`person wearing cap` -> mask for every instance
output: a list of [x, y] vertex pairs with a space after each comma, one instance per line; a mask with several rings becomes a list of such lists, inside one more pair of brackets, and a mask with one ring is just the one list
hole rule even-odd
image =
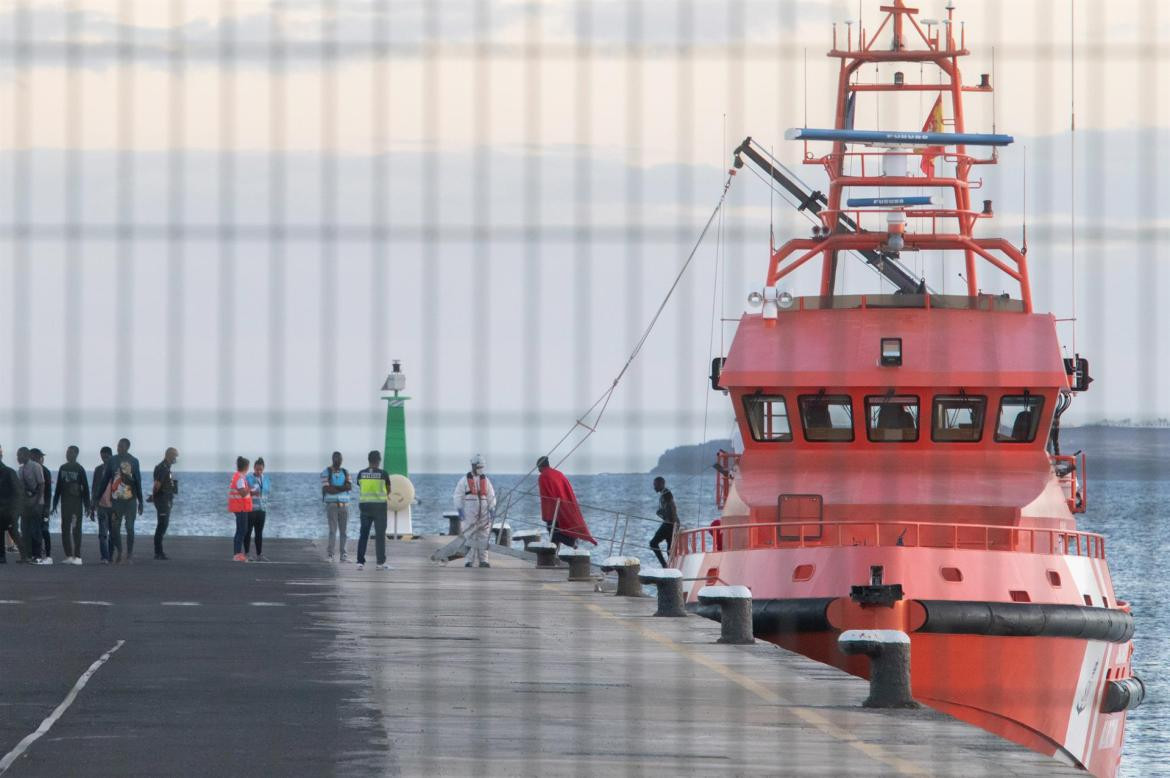
[[563, 544], [575, 549], [579, 539], [598, 545], [587, 526], [571, 483], [563, 473], [550, 465], [549, 459], [545, 456], [541, 456], [536, 463], [539, 471], [538, 484], [542, 519], [549, 528], [551, 542], [559, 546]]
[[377, 570], [386, 570], [390, 568], [386, 561], [386, 537], [388, 510], [387, 501], [391, 486], [390, 476], [381, 466], [381, 455], [379, 451], [373, 450], [368, 453], [368, 467], [360, 471], [357, 477], [359, 496], [360, 529], [357, 551], [357, 570], [364, 569], [366, 552], [371, 526], [374, 530], [377, 561]]
[[675, 530], [678, 524], [677, 507], [671, 492], [666, 486], [664, 477], [659, 476], [654, 479], [653, 484], [654, 491], [659, 494], [659, 506], [656, 513], [662, 521], [662, 523], [648, 544], [664, 568], [668, 566], [667, 560], [659, 548], [659, 544], [665, 540], [667, 554], [670, 550]]
[[457, 482], [454, 492], [454, 504], [461, 516], [464, 526], [469, 528], [466, 533], [470, 546], [465, 567], [477, 566], [483, 568], [490, 567], [487, 548], [496, 498], [494, 487], [485, 474], [486, 464], [483, 456], [478, 454], [470, 460], [471, 470]]

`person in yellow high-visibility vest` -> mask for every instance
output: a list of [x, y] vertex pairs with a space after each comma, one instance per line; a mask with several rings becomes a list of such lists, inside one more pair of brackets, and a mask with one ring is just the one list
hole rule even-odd
[[386, 555], [386, 536], [388, 509], [387, 502], [390, 486], [390, 476], [381, 466], [381, 453], [374, 449], [368, 455], [369, 466], [358, 473], [357, 480], [359, 495], [360, 528], [357, 553], [357, 569], [364, 569], [366, 552], [371, 526], [374, 528], [377, 559], [377, 570], [389, 570]]

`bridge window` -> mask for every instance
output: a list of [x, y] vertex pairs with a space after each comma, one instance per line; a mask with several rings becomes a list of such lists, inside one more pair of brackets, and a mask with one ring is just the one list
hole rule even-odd
[[799, 403], [805, 437], [807, 441], [817, 442], [821, 441], [848, 442], [854, 439], [851, 398], [847, 395], [808, 395], [799, 397]]
[[745, 415], [753, 440], [767, 442], [792, 441], [792, 434], [784, 396], [756, 394], [743, 397]]
[[935, 396], [933, 406], [932, 439], [936, 442], [977, 442], [981, 440], [986, 410], [986, 398], [962, 395], [954, 396], [940, 396]]
[[869, 440], [875, 442], [911, 442], [918, 440], [919, 402], [918, 397], [911, 395], [866, 396]]
[[1043, 405], [1043, 397], [1027, 394], [1025, 395], [1007, 395], [1002, 398], [1000, 408], [995, 440], [999, 442], [1028, 443], [1035, 440], [1040, 422]]

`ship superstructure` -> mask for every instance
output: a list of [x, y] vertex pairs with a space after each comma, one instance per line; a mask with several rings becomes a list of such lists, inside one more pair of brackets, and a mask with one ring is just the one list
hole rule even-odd
[[[1129, 607], [1113, 590], [1102, 536], [1077, 530], [1075, 516], [1086, 504], [1084, 458], [1059, 453], [1059, 416], [1089, 381], [1086, 360], [1062, 357], [1054, 316], [1033, 311], [1026, 252], [1006, 239], [976, 234], [994, 210], [990, 199], [973, 205], [971, 170], [997, 161], [996, 149], [1012, 142], [1011, 136], [967, 131], [963, 96], [992, 92], [990, 76], [965, 85], [959, 63], [968, 52], [950, 6], [943, 21], [926, 24], [900, 0], [892, 1], [872, 34], [835, 36], [830, 56], [840, 61], [834, 127], [792, 129], [788, 138], [804, 143], [803, 161], [828, 173], [827, 194], [798, 187], [749, 139], [737, 150], [796, 196], [817, 221], [812, 234], [771, 249], [764, 287], [751, 298], [762, 310], [742, 317], [726, 360], [717, 360], [711, 381], [730, 396], [744, 442], [743, 451], [725, 455], [718, 483], [719, 527], [681, 531], [672, 560], [693, 583], [687, 600], [698, 609], [696, 593], [707, 582], [747, 585], [752, 591], [756, 635], [864, 677], [868, 661], [840, 653], [835, 639], [844, 629], [901, 629], [911, 637], [913, 695], [925, 704], [1102, 776], [1116, 774], [1128, 710], [1140, 702], [1144, 690], [1131, 669], [1133, 622]], [[925, 92], [932, 102], [922, 130], [858, 129], [859, 101], [890, 93]], [[922, 251], [943, 252], [959, 264], [965, 287], [960, 294], [940, 294], [911, 272], [906, 257]], [[889, 281], [889, 294], [838, 294], [839, 261], [857, 255]], [[818, 294], [801, 297], [788, 287], [797, 268], [820, 262]], [[889, 75], [880, 82], [863, 80], [862, 67], [876, 63]], [[899, 63], [932, 73], [913, 81]]]

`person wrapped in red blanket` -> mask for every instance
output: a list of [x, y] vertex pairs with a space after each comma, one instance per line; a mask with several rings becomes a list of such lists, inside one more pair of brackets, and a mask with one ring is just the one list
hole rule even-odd
[[573, 488], [565, 475], [551, 466], [547, 457], [541, 456], [536, 464], [539, 470], [538, 486], [540, 497], [542, 519], [550, 529], [551, 541], [559, 546], [563, 544], [575, 549], [579, 540], [587, 541], [597, 546], [597, 541], [592, 537], [581, 511]]

